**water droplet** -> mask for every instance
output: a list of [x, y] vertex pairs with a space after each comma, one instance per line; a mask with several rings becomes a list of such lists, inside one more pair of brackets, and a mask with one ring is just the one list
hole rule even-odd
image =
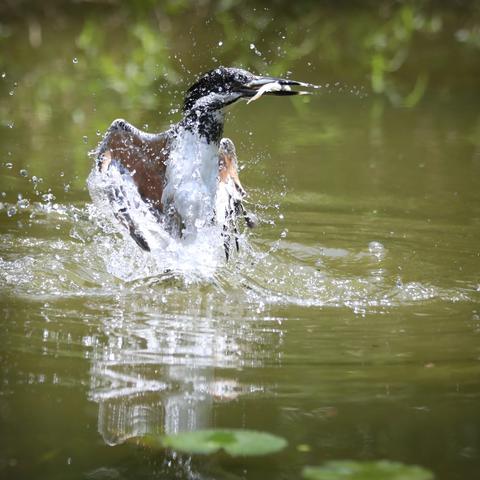
[[218, 44], [219, 47], [223, 46], [223, 41], [219, 41]]
[[76, 63], [77, 65], [78, 61], [77, 57], [74, 57], [72, 61], [75, 65]]
[[288, 230], [286, 229], [284, 230], [280, 233], [280, 237], [282, 238], [286, 238], [288, 233]]
[[100, 130], [96, 130], [96, 135], [98, 136], [102, 135], [101, 134]]
[[373, 241], [369, 243], [368, 248], [370, 253], [374, 255], [377, 259], [381, 259], [384, 256], [385, 252], [385, 248], [381, 243], [376, 241]]
[[5, 167], [8, 169], [12, 169], [13, 165], [12, 163], [8, 162], [6, 164], [5, 162]]
[[250, 49], [254, 51], [254, 52], [257, 56], [261, 56], [262, 55], [260, 51], [259, 51], [255, 45], [256, 44], [251, 43], [250, 45]]
[[17, 212], [17, 211], [16, 207], [12, 206], [7, 209], [7, 216], [10, 217], [14, 216]]
[[55, 196], [53, 194], [49, 193], [42, 195], [42, 200], [46, 202], [50, 202], [54, 200], [55, 198]]
[[10, 96], [14, 96], [15, 93], [12, 89], [9, 93]]
[[30, 203], [28, 199], [19, 199], [17, 203], [17, 206], [21, 209], [25, 209], [29, 207]]
[[1, 78], [6, 78], [6, 72], [4, 72], [1, 74]]
[[84, 143], [86, 144], [88, 141], [88, 136], [83, 136], [82, 138]]
[[19, 172], [22, 177], [27, 177], [28, 175], [28, 171], [25, 169], [21, 169]]

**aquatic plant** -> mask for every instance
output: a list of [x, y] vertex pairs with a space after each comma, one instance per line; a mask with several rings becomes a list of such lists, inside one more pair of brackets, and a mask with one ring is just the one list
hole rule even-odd
[[330, 461], [321, 466], [308, 466], [303, 469], [302, 476], [304, 480], [432, 480], [434, 477], [432, 472], [422, 467], [402, 464], [402, 463], [384, 460], [363, 462], [350, 460], [345, 460], [341, 461]]
[[166, 447], [176, 450], [192, 454], [211, 454], [219, 451], [223, 451], [232, 456], [258, 456], [265, 455], [277, 452], [286, 447], [287, 441], [281, 437], [269, 433], [249, 430], [237, 429], [208, 429], [189, 432], [185, 432], [166, 436], [161, 439], [161, 444]]

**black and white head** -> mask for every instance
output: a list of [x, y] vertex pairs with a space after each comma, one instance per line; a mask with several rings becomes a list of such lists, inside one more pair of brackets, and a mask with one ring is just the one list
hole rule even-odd
[[193, 111], [219, 111], [241, 99], [253, 100], [265, 94], [282, 96], [304, 94], [308, 92], [293, 91], [290, 87], [294, 85], [308, 87], [312, 85], [301, 82], [267, 76], [257, 76], [245, 70], [237, 68], [219, 67], [202, 75], [197, 82], [190, 87], [186, 94], [183, 111], [187, 114]]

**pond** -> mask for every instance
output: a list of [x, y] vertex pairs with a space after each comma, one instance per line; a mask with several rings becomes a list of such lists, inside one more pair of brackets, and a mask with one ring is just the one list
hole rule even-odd
[[[386, 460], [424, 467], [443, 480], [474, 478], [480, 467], [480, 39], [480, 10], [474, 2], [449, 5], [369, 2], [340, 7], [331, 2], [280, 3], [270, 9], [254, 2], [207, 2], [194, 6], [172, 0], [156, 7], [139, 2], [126, 5], [100, 1], [39, 6], [34, 2], [11, 2], [0, 8], [0, 474], [1, 478], [170, 479], [298, 479], [303, 468], [334, 460]], [[264, 97], [253, 103], [235, 105], [227, 117], [225, 134], [235, 141], [249, 208], [260, 222], [252, 231], [241, 226], [240, 251], [226, 263], [220, 254], [214, 262], [200, 249], [178, 257], [176, 268], [168, 269], [99, 217], [85, 184], [93, 162], [89, 156], [114, 118], [121, 117], [150, 132], [160, 131], [179, 120], [183, 93], [199, 74], [219, 65], [240, 66], [260, 74], [283, 75], [322, 86], [314, 95], [288, 98]], [[260, 457], [199, 456], [149, 448], [139, 438], [212, 428], [257, 430], [283, 437], [289, 444], [282, 452]]]

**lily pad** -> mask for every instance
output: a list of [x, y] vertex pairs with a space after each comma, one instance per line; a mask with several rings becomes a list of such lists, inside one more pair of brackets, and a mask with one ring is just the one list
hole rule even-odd
[[248, 430], [236, 429], [209, 429], [190, 432], [179, 433], [174, 435], [164, 436], [161, 443], [166, 447], [176, 450], [192, 454], [211, 454], [222, 450], [232, 456], [253, 456], [270, 454], [281, 450], [287, 445], [287, 441], [281, 437], [276, 436], [268, 433]]
[[321, 466], [308, 466], [303, 469], [302, 476], [305, 480], [432, 480], [434, 477], [433, 473], [423, 467], [407, 465], [401, 463], [388, 461], [384, 460], [378, 461], [363, 462], [346, 460], [347, 461], [334, 461], [328, 462]]

